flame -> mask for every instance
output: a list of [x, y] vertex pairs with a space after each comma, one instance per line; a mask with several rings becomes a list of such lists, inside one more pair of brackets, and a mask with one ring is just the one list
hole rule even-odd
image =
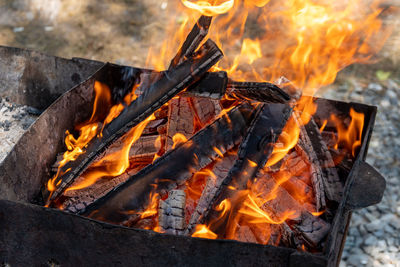
[[190, 236], [195, 237], [211, 239], [217, 239], [218, 236], [209, 229], [208, 229], [206, 225], [200, 224], [201, 225], [196, 225], [195, 230], [195, 232]]
[[234, 0], [229, 0], [217, 5], [215, 5], [217, 1], [212, 1], [214, 2], [213, 4], [209, 2], [200, 0], [200, 1], [193, 2], [186, 0], [182, 0], [183, 5], [189, 8], [197, 11], [206, 16], [213, 16], [226, 13], [227, 12], [232, 8], [234, 4]]
[[177, 133], [173, 136], [172, 141], [173, 139], [173, 144], [172, 149], [173, 149], [180, 144], [187, 142], [188, 139], [182, 134], [181, 133]]
[[331, 115], [330, 120], [335, 124], [338, 134], [338, 139], [336, 144], [333, 148], [337, 149], [341, 146], [343, 146], [349, 150], [355, 158], [358, 149], [361, 145], [362, 137], [362, 133], [364, 126], [364, 120], [365, 114], [356, 112], [352, 107], [350, 113], [351, 120], [349, 125], [347, 128], [343, 125], [343, 121], [333, 114]]
[[90, 172], [90, 170], [82, 175], [83, 181], [74, 184], [70, 187], [66, 189], [66, 192], [74, 190], [79, 190], [87, 187], [93, 184], [100, 179], [104, 177], [115, 177], [120, 175], [124, 173], [129, 166], [129, 152], [132, 146], [140, 137], [144, 129], [150, 121], [155, 119], [154, 113], [135, 127], [134, 127], [126, 134], [124, 136], [123, 148], [111, 154], [107, 155], [99, 161], [93, 164], [89, 167], [94, 170]]

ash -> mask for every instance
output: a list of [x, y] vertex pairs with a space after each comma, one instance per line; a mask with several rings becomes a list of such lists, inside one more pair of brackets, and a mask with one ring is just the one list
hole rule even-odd
[[363, 83], [358, 80], [349, 79], [346, 84], [338, 86], [326, 92], [323, 96], [327, 98], [334, 98], [339, 100], [360, 102], [378, 106], [378, 112], [372, 138], [369, 147], [367, 161], [373, 166], [386, 178], [387, 186], [382, 202], [376, 205], [354, 212], [352, 218], [342, 257], [340, 267], [351, 266], [400, 266], [400, 151], [400, 80], [396, 81], [389, 79], [385, 81], [374, 83]]
[[18, 105], [11, 102], [6, 98], [0, 98], [0, 164], [23, 134], [30, 126], [36, 119], [41, 112], [33, 107]]

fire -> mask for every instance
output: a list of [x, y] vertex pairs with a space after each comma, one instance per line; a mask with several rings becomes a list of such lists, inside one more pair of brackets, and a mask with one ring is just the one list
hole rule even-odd
[[177, 146], [182, 143], [184, 143], [188, 140], [183, 134], [179, 133], [178, 133], [174, 135], [172, 139], [173, 140], [173, 144], [172, 149], [173, 149]]
[[195, 237], [211, 239], [217, 239], [218, 236], [210, 230], [208, 229], [206, 225], [197, 225], [195, 229], [195, 232], [190, 236]]
[[343, 124], [342, 120], [332, 114], [330, 118], [335, 125], [338, 133], [338, 139], [336, 144], [334, 148], [337, 149], [341, 146], [346, 147], [352, 154], [354, 158], [355, 157], [358, 149], [361, 145], [362, 137], [362, 132], [364, 125], [364, 114], [356, 112], [352, 107], [350, 113], [351, 120], [349, 126], [346, 128]]
[[130, 164], [129, 159], [129, 152], [132, 146], [140, 137], [144, 129], [150, 121], [155, 119], [154, 114], [153, 114], [133, 128], [122, 138], [125, 138], [123, 148], [114, 153], [107, 155], [99, 161], [91, 165], [90, 168], [93, 170], [88, 170], [88, 172], [82, 175], [85, 179], [82, 182], [74, 184], [65, 191], [77, 190], [88, 187], [93, 184], [100, 179], [104, 177], [115, 177], [123, 174]]
[[213, 1], [214, 3], [212, 3], [205, 1], [201, 1], [193, 2], [186, 0], [182, 0], [183, 5], [191, 9], [198, 11], [202, 14], [206, 16], [213, 16], [226, 13], [227, 12], [232, 8], [234, 4], [234, 0], [229, 0], [219, 4], [218, 4], [214, 2], [219, 2], [217, 1]]

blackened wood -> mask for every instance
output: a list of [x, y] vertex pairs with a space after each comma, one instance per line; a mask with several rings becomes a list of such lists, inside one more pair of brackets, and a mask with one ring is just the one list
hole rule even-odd
[[231, 111], [197, 133], [190, 139], [156, 160], [153, 164], [146, 167], [137, 174], [129, 178], [127, 182], [116, 188], [104, 197], [100, 199], [87, 208], [84, 214], [89, 215], [94, 218], [101, 218], [104, 220], [116, 223], [126, 220], [129, 216], [128, 212], [142, 210], [146, 205], [149, 194], [153, 191], [170, 190], [189, 179], [195, 172], [203, 168], [217, 158], [218, 154], [213, 148], [218, 147], [224, 153], [240, 142], [251, 120], [253, 108], [245, 104], [231, 110]]
[[[168, 101], [202, 75], [222, 57], [222, 53], [212, 40], [208, 40], [202, 47], [196, 56], [182, 63], [172, 70], [166, 72], [134, 101], [122, 111], [120, 115], [111, 122], [105, 126], [101, 137], [92, 139], [87, 146], [85, 153], [80, 155], [75, 161], [71, 161], [61, 168], [61, 173], [65, 173], [56, 180], [62, 182], [51, 195], [50, 201], [55, 200], [76, 177], [80, 175], [97, 156], [100, 152], [105, 150], [109, 145], [136, 125], [157, 110]], [[69, 168], [71, 170], [66, 172]]]
[[[276, 183], [272, 177], [267, 174], [259, 178], [254, 185], [256, 191], [255, 194], [262, 198], [271, 200], [267, 202], [260, 208], [265, 211], [275, 220], [281, 220], [287, 211], [292, 211], [296, 212], [285, 222], [290, 228], [290, 230], [284, 225], [282, 229], [286, 238], [291, 236], [290, 240], [298, 246], [304, 244], [311, 248], [317, 248], [318, 246], [328, 233], [330, 229], [330, 224], [326, 222], [319, 217], [315, 216], [308, 212], [304, 206], [299, 203], [281, 186], [276, 187]], [[276, 197], [271, 199], [271, 195], [276, 195]]]
[[228, 83], [228, 74], [224, 71], [220, 71], [218, 72], [209, 72], [204, 75], [203, 78], [198, 81], [182, 93], [182, 95], [194, 97], [206, 97], [214, 99], [221, 99], [225, 95]]
[[318, 159], [316, 155], [309, 137], [300, 116], [294, 113], [293, 116], [297, 124], [300, 129], [300, 137], [298, 142], [295, 147], [297, 153], [303, 157], [303, 159], [307, 160], [310, 165], [311, 169], [311, 180], [315, 195], [317, 212], [318, 211], [324, 210], [326, 207], [325, 191], [324, 187], [323, 178], [324, 174], [321, 167]]
[[217, 159], [217, 161], [211, 170], [214, 175], [209, 175], [201, 196], [196, 207], [189, 220], [187, 228], [185, 231], [185, 235], [191, 234], [196, 225], [203, 220], [203, 216], [205, 215], [207, 211], [210, 207], [212, 203], [211, 203], [223, 182], [226, 178], [230, 170], [234, 164], [237, 159], [237, 153], [229, 155], [226, 153], [222, 159]]
[[113, 266], [117, 265], [126, 266], [196, 266], [200, 265], [213, 266], [266, 266], [289, 266], [290, 254], [297, 253], [294, 249], [280, 247], [264, 246], [227, 240], [213, 240], [155, 233], [151, 231], [134, 229], [112, 225], [59, 211], [29, 204], [0, 200], [0, 228], [8, 231], [0, 231], [0, 262], [5, 265], [16, 266], [45, 266], [52, 265], [69, 266]]
[[193, 109], [191, 103], [190, 99], [186, 97], [179, 97], [171, 100], [168, 105], [168, 118], [166, 140], [166, 145], [165, 150], [167, 151], [171, 149], [174, 144], [173, 137], [178, 133], [183, 135], [187, 139], [191, 138], [195, 131], [195, 114]]
[[[260, 169], [264, 166], [270, 155], [272, 153], [273, 147], [291, 113], [291, 108], [283, 104], [273, 104], [267, 105], [258, 105], [257, 114], [252, 123], [248, 131], [244, 140], [239, 147], [238, 158], [212, 201], [209, 209], [204, 221], [211, 221], [216, 218], [221, 214], [214, 209], [224, 200], [233, 197], [237, 190], [244, 190], [252, 180]], [[224, 229], [211, 229], [214, 233], [223, 234]], [[224, 228], [226, 223], [217, 223], [223, 227]], [[237, 211], [232, 208], [229, 212], [233, 213]], [[228, 187], [236, 188], [234, 190]], [[224, 217], [229, 219], [229, 216]]]
[[240, 99], [253, 100], [261, 102], [274, 103], [286, 103], [291, 99], [289, 95], [277, 86], [271, 83], [263, 82], [265, 83], [249, 82], [243, 82], [229, 81], [227, 88], [227, 94], [232, 97]]
[[160, 200], [159, 205], [159, 225], [162, 231], [166, 233], [179, 235], [183, 234], [185, 227], [185, 213], [186, 195], [183, 190], [172, 190], [168, 192], [168, 198], [165, 200]]
[[221, 111], [221, 106], [218, 100], [215, 100], [207, 98], [196, 97], [191, 99], [192, 107], [195, 112], [196, 116], [197, 119], [200, 125], [197, 125], [197, 127], [202, 127], [214, 120]]
[[211, 24], [212, 17], [202, 15], [198, 20], [194, 26], [184, 42], [176, 55], [172, 60], [170, 64], [169, 69], [171, 69], [175, 67], [181, 63], [187, 58], [192, 56], [192, 55], [206, 36], [208, 33], [209, 28]]
[[257, 82], [238, 82], [228, 79], [227, 72], [212, 72], [206, 74], [203, 78], [183, 92], [183, 95], [201, 97], [208, 97], [216, 99], [221, 99], [226, 93], [228, 97], [244, 100], [252, 100], [260, 102], [275, 103], [285, 103], [292, 99], [290, 95], [276, 85], [265, 82], [261, 83]]
[[324, 184], [325, 195], [328, 200], [334, 201], [338, 203], [341, 201], [343, 194], [343, 187], [336, 169], [335, 164], [329, 151], [325, 143], [322, 138], [319, 128], [312, 118], [309, 123], [304, 126], [310, 141], [313, 149], [315, 153], [316, 159], [321, 167], [322, 173], [322, 181]]

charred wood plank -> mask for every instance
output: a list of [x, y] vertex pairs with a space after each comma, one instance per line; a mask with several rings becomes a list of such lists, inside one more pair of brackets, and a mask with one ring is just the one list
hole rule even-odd
[[195, 115], [189, 98], [185, 97], [181, 97], [173, 99], [169, 102], [168, 109], [169, 107], [168, 118], [166, 139], [166, 151], [168, 151], [172, 148], [174, 143], [173, 138], [178, 133], [183, 135], [187, 139], [191, 138], [195, 131]]
[[295, 119], [297, 124], [300, 129], [300, 137], [298, 142], [295, 147], [296, 151], [300, 155], [310, 163], [311, 169], [311, 180], [315, 195], [317, 212], [323, 210], [326, 208], [325, 191], [324, 187], [323, 178], [324, 174], [319, 163], [319, 161], [316, 155], [308, 135], [303, 123], [299, 115], [293, 113], [293, 118]]
[[[267, 199], [272, 199], [262, 205], [261, 209], [267, 212], [273, 218], [276, 220], [283, 218], [285, 213], [289, 211], [294, 211], [294, 213], [285, 223], [286, 225], [282, 226], [285, 238], [292, 241], [295, 240], [295, 243], [300, 243], [305, 244], [309, 247], [313, 248], [317, 248], [318, 246], [328, 233], [330, 229], [330, 224], [321, 219], [320, 217], [314, 216], [302, 205], [295, 200], [284, 188], [280, 186], [267, 174], [257, 180], [254, 186], [256, 189], [256, 194], [262, 198]], [[277, 197], [271, 198], [270, 196], [274, 195]], [[286, 229], [288, 225], [291, 229]]]
[[243, 100], [252, 100], [260, 102], [275, 103], [287, 103], [291, 98], [291, 96], [274, 84], [265, 82], [261, 83], [255, 82], [240, 82], [229, 80], [226, 72], [212, 72], [206, 74], [203, 79], [200, 80], [196, 83], [188, 88], [183, 94], [188, 96], [207, 97], [218, 99], [222, 98], [225, 94], [232, 98]]
[[146, 205], [150, 193], [155, 191], [168, 190], [175, 188], [178, 184], [182, 184], [197, 171], [205, 167], [218, 157], [218, 153], [214, 151], [215, 146], [224, 153], [240, 142], [251, 120], [253, 108], [248, 105], [241, 105], [231, 111], [197, 133], [185, 143], [178, 145], [175, 149], [168, 152], [154, 162], [143, 169], [137, 174], [129, 178], [128, 181], [116, 188], [104, 197], [100, 199], [87, 208], [83, 213], [94, 218], [100, 218], [111, 222], [118, 223], [126, 220], [129, 216], [128, 211], [137, 211], [143, 209]]
[[223, 182], [226, 178], [230, 170], [234, 164], [237, 158], [237, 154], [232, 154], [226, 155], [221, 159], [218, 160], [211, 170], [214, 176], [210, 175], [207, 180], [206, 184], [202, 192], [202, 194], [194, 211], [191, 216], [185, 233], [187, 235], [191, 234], [193, 229], [195, 229], [196, 225], [202, 220], [208, 209], [211, 205], [211, 203]]
[[172, 60], [170, 64], [169, 69], [171, 69], [175, 67], [181, 63], [187, 58], [191, 57], [192, 55], [208, 33], [208, 31], [212, 21], [212, 17], [202, 15], [198, 20], [194, 26], [184, 42], [176, 55]]
[[[220, 213], [214, 209], [225, 199], [232, 198], [237, 191], [246, 189], [248, 182], [252, 182], [258, 172], [265, 164], [273, 150], [273, 146], [285, 125], [287, 120], [290, 115], [292, 110], [289, 106], [282, 104], [272, 104], [270, 105], [259, 105], [256, 116], [249, 129], [244, 140], [239, 147], [238, 158], [221, 186], [213, 199], [210, 207], [204, 221], [209, 221], [219, 217]], [[224, 229], [210, 229], [218, 235], [223, 234]], [[235, 212], [234, 207], [228, 212]], [[219, 223], [218, 225], [225, 225], [225, 223]], [[227, 219], [229, 216], [225, 216]]]
[[121, 112], [121, 114], [106, 126], [103, 131], [101, 137], [93, 139], [88, 145], [86, 149], [86, 153], [82, 154], [74, 161], [69, 162], [61, 168], [63, 174], [58, 179], [61, 183], [49, 198], [49, 202], [56, 199], [64, 191], [66, 187], [72, 183], [74, 179], [82, 173], [94, 159], [112, 143], [130, 129], [149, 116], [157, 110], [169, 100], [201, 76], [222, 57], [222, 53], [212, 40], [208, 40], [199, 50], [198, 55], [185, 61], [172, 70], [162, 73], [161, 77], [146, 90], [140, 96]]
[[200, 98], [196, 97], [191, 99], [192, 106], [195, 112], [196, 116], [197, 119], [200, 125], [200, 127], [202, 127], [214, 120], [221, 111], [221, 107], [219, 101], [206, 98]]
[[162, 231], [166, 233], [178, 235], [182, 234], [185, 228], [185, 209], [186, 195], [183, 190], [172, 190], [168, 192], [168, 198], [164, 201], [160, 199], [159, 206], [159, 225]]
[[338, 174], [331, 154], [322, 138], [319, 128], [312, 118], [309, 123], [304, 126], [310, 141], [313, 149], [315, 153], [316, 159], [312, 160], [317, 160], [321, 168], [323, 174], [322, 177], [322, 181], [324, 184], [325, 194], [327, 199], [334, 202], [340, 203], [343, 195], [343, 186], [341, 182]]

